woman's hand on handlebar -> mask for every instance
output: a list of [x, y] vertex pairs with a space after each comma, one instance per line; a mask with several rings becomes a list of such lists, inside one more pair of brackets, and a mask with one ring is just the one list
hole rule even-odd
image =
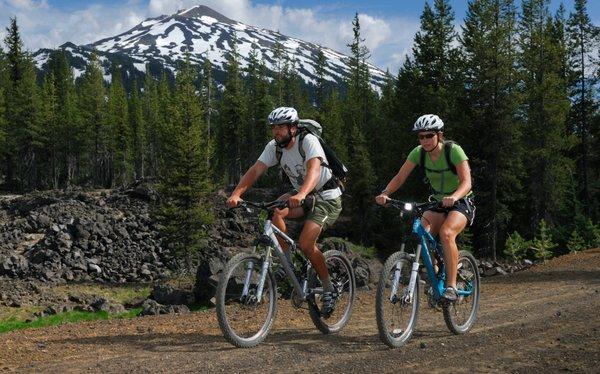
[[452, 196], [445, 196], [442, 201], [442, 204], [441, 204], [443, 207], [448, 208], [452, 207], [456, 203], [458, 199], [451, 195]]
[[375, 197], [375, 199], [376, 203], [380, 205], [385, 206], [390, 199], [386, 194], [381, 194]]

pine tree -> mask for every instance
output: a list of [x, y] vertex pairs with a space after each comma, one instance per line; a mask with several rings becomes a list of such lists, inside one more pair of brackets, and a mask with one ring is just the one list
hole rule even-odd
[[212, 221], [210, 197], [212, 191], [211, 174], [206, 162], [206, 152], [209, 152], [203, 115], [195, 84], [196, 70], [189, 64], [189, 55], [177, 75], [176, 81], [175, 98], [176, 107], [173, 126], [168, 129], [165, 151], [165, 168], [159, 187], [161, 203], [157, 213], [164, 227], [163, 232], [165, 241], [173, 253], [184, 256], [190, 271], [194, 254], [207, 255], [207, 249], [202, 240], [206, 234], [205, 225]]
[[39, 121], [39, 91], [37, 85], [34, 65], [29, 54], [22, 50], [22, 42], [16, 18], [11, 18], [5, 39], [5, 43], [7, 47], [6, 58], [6, 65], [8, 72], [8, 79], [5, 96], [6, 106], [6, 135], [7, 139], [4, 164], [7, 181], [7, 189], [21, 191], [37, 188], [39, 180], [38, 172], [40, 153], [40, 149], [44, 146]]
[[[3, 160], [5, 156], [4, 153], [7, 147], [6, 138], [6, 128], [7, 124], [5, 116], [5, 106], [4, 87], [0, 86], [0, 161]], [[1, 167], [0, 169], [0, 185], [2, 185], [4, 181], [4, 173]]]
[[531, 242], [524, 240], [516, 230], [510, 235], [509, 235], [506, 241], [504, 252], [505, 255], [515, 261], [523, 259], [527, 254], [527, 252], [531, 246]]
[[0, 187], [4, 182], [4, 171], [2, 166], [2, 162], [5, 156], [4, 153], [7, 147], [6, 138], [6, 129], [7, 123], [5, 114], [6, 110], [5, 101], [5, 92], [6, 86], [8, 82], [8, 75], [6, 67], [6, 59], [2, 48], [0, 45]]
[[319, 48], [317, 54], [317, 59], [315, 67], [316, 84], [315, 91], [315, 105], [320, 112], [322, 112], [324, 103], [327, 96], [327, 90], [325, 76], [325, 70], [328, 66], [327, 59], [321, 48]]
[[44, 176], [47, 181], [42, 185], [55, 189], [59, 188], [60, 169], [59, 158], [60, 136], [60, 126], [58, 114], [58, 98], [55, 85], [54, 73], [50, 72], [45, 76], [42, 89], [41, 112], [41, 124], [44, 130], [44, 137], [46, 140], [44, 150], [46, 162], [46, 172]]
[[79, 110], [81, 115], [82, 126], [81, 126], [86, 142], [89, 146], [89, 158], [88, 173], [91, 179], [93, 185], [100, 186], [105, 185], [108, 174], [108, 149], [109, 139], [107, 135], [106, 120], [106, 90], [104, 84], [102, 69], [98, 61], [96, 53], [92, 53], [89, 63], [80, 80]]
[[539, 223], [537, 233], [535, 237], [532, 242], [532, 248], [534, 251], [536, 258], [545, 261], [553, 256], [553, 249], [557, 247], [553, 240], [550, 229], [543, 218]]
[[323, 132], [323, 137], [326, 142], [336, 153], [341, 160], [348, 163], [350, 160], [348, 153], [348, 135], [344, 130], [343, 102], [341, 100], [337, 90], [333, 90], [328, 96], [324, 102], [322, 110], [321, 119], [324, 127]]
[[525, 162], [528, 167], [529, 198], [531, 202], [531, 226], [535, 228], [542, 219], [552, 224], [556, 215], [564, 206], [567, 187], [572, 174], [572, 163], [565, 156], [569, 146], [565, 124], [569, 104], [565, 89], [566, 83], [562, 77], [561, 64], [562, 58], [557, 47], [558, 43], [554, 38], [553, 23], [548, 10], [548, 0], [528, 0], [522, 2], [523, 10], [519, 26], [520, 48], [519, 64], [521, 73], [525, 116], [528, 135], [524, 144], [528, 152]]
[[600, 29], [592, 24], [587, 9], [587, 0], [575, 0], [575, 11], [571, 13], [567, 22], [567, 33], [569, 60], [568, 64], [572, 70], [572, 75], [570, 81], [570, 92], [573, 102], [570, 116], [574, 131], [580, 140], [578, 163], [578, 174], [581, 193], [587, 215], [591, 215], [592, 202], [590, 188], [590, 148], [589, 141], [591, 117], [598, 108], [598, 104], [594, 101], [595, 89], [597, 78], [590, 73], [597, 61], [588, 61], [591, 55], [591, 51], [597, 46]]
[[348, 151], [352, 156], [349, 163], [348, 189], [350, 197], [351, 204], [349, 208], [354, 222], [354, 226], [360, 234], [359, 239], [361, 243], [365, 243], [368, 239], [368, 235], [374, 225], [372, 221], [372, 209], [370, 209], [373, 203], [374, 186], [376, 179], [370, 159], [370, 155], [363, 135], [359, 128], [357, 123], [353, 123], [348, 144]]
[[512, 0], [475, 0], [470, 3], [462, 35], [462, 43], [465, 53], [467, 69], [467, 94], [471, 107], [468, 132], [474, 136], [469, 138], [471, 165], [475, 179], [474, 184], [477, 188], [479, 220], [478, 227], [485, 227], [479, 236], [481, 247], [491, 247], [492, 258], [496, 259], [499, 232], [505, 230], [512, 217], [509, 204], [515, 201], [521, 189], [520, 181], [522, 177], [522, 150], [520, 146], [520, 126], [516, 117], [518, 108], [517, 87], [517, 76], [515, 67], [515, 54], [512, 40], [516, 25], [514, 4]]
[[141, 100], [143, 120], [146, 126], [146, 138], [145, 153], [144, 157], [147, 161], [147, 166], [145, 169], [145, 174], [150, 177], [156, 177], [158, 173], [158, 161], [162, 144], [160, 115], [158, 89], [156, 81], [150, 72], [149, 65], [146, 65], [146, 72]]
[[7, 81], [5, 85], [6, 117], [6, 138], [3, 164], [7, 190], [16, 190], [20, 188], [16, 179], [17, 177], [16, 173], [18, 165], [17, 161], [19, 157], [18, 153], [21, 142], [22, 126], [17, 122], [20, 109], [18, 105], [21, 98], [17, 97], [17, 88], [22, 79], [24, 73], [26, 62], [25, 53], [22, 51], [23, 45], [16, 18], [11, 18], [9, 27], [6, 28], [7, 34], [4, 40], [7, 49], [5, 57]]
[[460, 118], [461, 109], [457, 108], [457, 100], [462, 92], [463, 84], [460, 74], [460, 54], [458, 49], [453, 46], [457, 36], [454, 27], [454, 13], [451, 8], [448, 0], [434, 0], [433, 9], [427, 2], [421, 17], [421, 27], [415, 36], [413, 50], [415, 67], [418, 72], [417, 79], [413, 84], [419, 98], [416, 109], [421, 113], [436, 113], [446, 122], [445, 130], [451, 132], [455, 122]]
[[111, 83], [108, 98], [108, 109], [107, 122], [110, 129], [111, 137], [111, 144], [110, 148], [111, 154], [111, 176], [110, 181], [112, 187], [123, 186], [130, 181], [132, 169], [132, 153], [131, 146], [132, 142], [128, 116], [128, 110], [126, 94], [121, 81], [121, 75], [119, 67], [113, 66]]
[[83, 130], [82, 125], [77, 107], [77, 98], [74, 81], [73, 73], [64, 50], [57, 50], [52, 52], [48, 63], [50, 71], [54, 74], [55, 83], [58, 101], [58, 118], [60, 126], [60, 131], [59, 136], [61, 140], [60, 144], [62, 145], [59, 155], [63, 169], [64, 177], [64, 183], [68, 186], [77, 184], [80, 171], [80, 159], [88, 157], [85, 153], [88, 149], [86, 142], [88, 139]]
[[269, 94], [269, 84], [265, 74], [266, 68], [263, 61], [259, 60], [257, 46], [253, 44], [253, 49], [250, 54], [249, 63], [246, 70], [247, 74], [246, 104], [248, 125], [245, 132], [246, 148], [245, 155], [242, 159], [246, 159], [246, 163], [241, 167], [245, 170], [253, 164], [259, 156], [263, 149], [266, 142], [270, 136], [270, 132], [266, 120], [267, 116], [273, 108], [272, 98]]
[[167, 146], [163, 141], [175, 130], [171, 129], [175, 126], [174, 119], [176, 116], [176, 103], [173, 102], [173, 94], [167, 76], [164, 72], [158, 85], [158, 120], [159, 126], [157, 130], [161, 140], [158, 144], [157, 149], [158, 154], [157, 161], [157, 175], [162, 175], [166, 169], [163, 155], [166, 151]]
[[366, 61], [370, 56], [370, 52], [364, 44], [365, 40], [361, 37], [360, 30], [360, 24], [358, 12], [353, 19], [353, 40], [348, 46], [351, 52], [349, 64], [350, 73], [348, 80], [348, 90], [347, 101], [349, 113], [348, 114], [352, 121], [358, 124], [358, 129], [362, 132], [369, 131], [370, 113], [370, 106], [373, 93], [370, 84], [370, 79], [368, 67]]
[[[378, 185], [384, 185], [395, 175], [398, 170], [398, 166], [393, 162], [388, 162], [388, 160], [402, 160], [398, 157], [396, 143], [398, 138], [394, 137], [397, 133], [398, 124], [396, 98], [396, 84], [395, 80], [388, 71], [386, 74], [386, 81], [381, 93], [379, 104], [381, 118], [373, 132], [376, 137], [374, 144], [379, 151], [374, 153], [373, 157], [373, 161], [376, 166], [376, 174], [378, 177]], [[406, 132], [397, 135], [406, 137]]]
[[[207, 128], [206, 134], [207, 138], [207, 142], [211, 148], [214, 141], [212, 135], [213, 131], [212, 124], [213, 123], [212, 119], [218, 111], [216, 98], [217, 90], [214, 77], [213, 76], [213, 67], [210, 59], [206, 57], [203, 65], [202, 82], [202, 101], [205, 114], [205, 120]], [[207, 165], [210, 166], [210, 160], [207, 156]]]
[[[415, 84], [419, 79], [420, 74], [413, 61], [408, 56], [399, 71], [396, 79], [394, 107], [395, 117], [391, 118], [395, 126], [390, 129], [389, 137], [391, 142], [393, 142], [394, 154], [388, 155], [393, 159], [397, 159], [398, 162], [390, 166], [393, 170], [390, 172], [395, 175], [411, 150], [415, 147], [416, 143], [414, 138], [411, 134], [411, 130], [414, 122], [418, 117], [424, 113], [420, 106], [420, 102], [422, 95], [419, 86]], [[406, 196], [419, 196], [419, 191], [423, 191], [423, 185], [421, 180], [416, 180], [419, 178], [412, 177], [407, 181], [407, 185], [401, 189]]]
[[39, 121], [39, 91], [36, 81], [36, 75], [33, 62], [27, 54], [25, 62], [25, 68], [21, 79], [16, 86], [16, 100], [12, 104], [17, 105], [16, 112], [16, 117], [11, 119], [19, 128], [19, 135], [16, 139], [19, 143], [18, 151], [19, 159], [17, 169], [19, 172], [20, 190], [25, 191], [37, 188], [39, 181], [39, 167], [41, 151], [44, 145], [44, 141], [41, 127]]
[[567, 247], [570, 253], [573, 253], [581, 251], [586, 249], [586, 245], [584, 240], [578, 232], [577, 230], [573, 230], [570, 236], [569, 242], [567, 243]]
[[278, 37], [275, 41], [273, 48], [273, 53], [274, 65], [273, 67], [275, 76], [274, 78], [273, 87], [274, 91], [273, 96], [274, 97], [276, 106], [284, 106], [284, 57], [285, 51]]
[[244, 88], [240, 70], [240, 57], [237, 48], [237, 38], [234, 36], [233, 48], [227, 55], [227, 60], [226, 69], [227, 75], [221, 105], [219, 122], [220, 122], [219, 146], [221, 163], [220, 169], [224, 171], [227, 183], [232, 185], [237, 183], [241, 176], [242, 172], [242, 164], [246, 164], [247, 160], [242, 160], [242, 137], [248, 124], [246, 117], [246, 112], [244, 96]]
[[128, 109], [129, 107], [129, 114], [130, 128], [132, 143], [133, 175], [134, 179], [145, 178], [146, 134], [145, 124], [143, 118], [142, 107], [137, 86], [137, 82], [134, 81], [130, 95]]
[[346, 116], [344, 120], [350, 128], [350, 136], [348, 142], [348, 154], [351, 155], [348, 190], [352, 197], [350, 209], [353, 213], [354, 225], [361, 228], [361, 242], [365, 242], [372, 223], [371, 216], [371, 209], [375, 178], [368, 145], [364, 134], [371, 131], [375, 118], [372, 114], [374, 105], [374, 94], [370, 86], [369, 73], [366, 62], [369, 52], [360, 33], [360, 24], [358, 14], [356, 14], [353, 21], [353, 41], [349, 45], [351, 52], [349, 65], [350, 69], [348, 84], [348, 95], [346, 103]]

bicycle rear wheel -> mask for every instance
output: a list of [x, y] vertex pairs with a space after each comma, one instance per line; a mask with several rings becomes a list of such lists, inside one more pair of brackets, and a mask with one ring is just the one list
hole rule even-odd
[[[325, 260], [331, 281], [339, 296], [338, 297], [334, 311], [326, 318], [322, 315], [320, 307], [321, 304], [320, 299], [321, 295], [312, 295], [309, 299], [309, 313], [312, 320], [316, 327], [324, 334], [337, 333], [347, 324], [350, 318], [356, 294], [356, 285], [354, 272], [351, 264], [347, 257], [342, 253], [336, 250], [329, 250], [324, 253]], [[314, 288], [321, 285], [316, 273], [313, 268], [309, 275], [309, 288]]]
[[[419, 307], [419, 280], [415, 282], [413, 290], [409, 290], [409, 283], [411, 275], [413, 260], [406, 252], [396, 252], [387, 259], [384, 265], [380, 277], [376, 297], [376, 318], [380, 339], [388, 346], [394, 348], [404, 345], [410, 338], [416, 327]], [[394, 284], [396, 279], [398, 280], [396, 290], [393, 294]], [[398, 279], [398, 270], [400, 273]]]
[[443, 309], [444, 319], [447, 326], [454, 334], [465, 334], [470, 330], [476, 321], [480, 295], [480, 276], [476, 261], [472, 254], [466, 251], [462, 250], [459, 252], [457, 282], [457, 291], [471, 291], [471, 295], [465, 296], [459, 295], [455, 302], [444, 304]]
[[[265, 281], [262, 296], [257, 299], [257, 291], [263, 260], [256, 254], [241, 253], [233, 257], [226, 265], [221, 275], [217, 291], [217, 314], [220, 328], [225, 338], [236, 347], [245, 348], [256, 346], [265, 339], [275, 319], [277, 297], [275, 280], [269, 268]], [[247, 296], [243, 295], [244, 284], [247, 280], [249, 286]]]

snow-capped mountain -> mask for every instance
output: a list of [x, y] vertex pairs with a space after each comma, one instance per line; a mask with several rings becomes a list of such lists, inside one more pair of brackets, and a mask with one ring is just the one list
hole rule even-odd
[[[148, 19], [120, 35], [100, 40], [90, 44], [78, 46], [71, 43], [64, 44], [61, 48], [68, 52], [76, 76], [82, 74], [93, 50], [96, 50], [100, 61], [105, 70], [105, 76], [108, 80], [110, 62], [117, 58], [125, 69], [138, 70], [134, 73], [145, 72], [146, 64], [160, 64], [174, 72], [178, 64], [188, 52], [192, 62], [202, 64], [207, 57], [216, 71], [225, 71], [226, 53], [232, 50], [233, 40], [237, 38], [237, 50], [240, 55], [242, 67], [247, 67], [253, 44], [257, 47], [258, 59], [263, 58], [268, 69], [273, 73], [276, 69], [276, 60], [274, 56], [274, 47], [277, 40], [290, 58], [296, 59], [296, 71], [306, 83], [316, 83], [315, 69], [317, 61], [317, 53], [320, 47], [326, 57], [325, 78], [332, 82], [341, 83], [349, 73], [347, 64], [349, 57], [333, 50], [316, 44], [283, 35], [277, 32], [247, 25], [230, 19], [208, 7], [202, 5], [171, 15]], [[373, 65], [369, 64], [372, 85], [377, 91], [384, 84], [385, 72]], [[42, 70], [52, 50], [42, 49], [34, 53], [34, 59], [38, 68]]]

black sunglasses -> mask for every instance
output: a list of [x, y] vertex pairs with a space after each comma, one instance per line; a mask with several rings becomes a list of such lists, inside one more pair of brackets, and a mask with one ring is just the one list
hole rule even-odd
[[419, 133], [418, 138], [419, 140], [428, 139], [434, 138], [433, 137], [437, 134], [435, 133], [427, 133], [429, 134], [420, 135]]

